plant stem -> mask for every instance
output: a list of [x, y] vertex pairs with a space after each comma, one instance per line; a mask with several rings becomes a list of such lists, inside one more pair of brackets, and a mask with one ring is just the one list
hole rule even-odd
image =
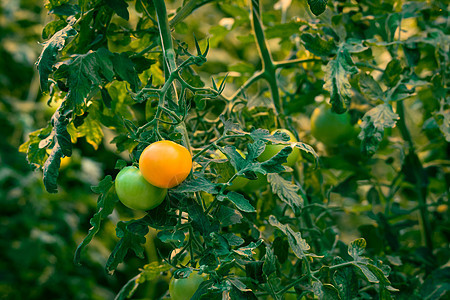
[[257, 47], [262, 63], [262, 68], [263, 76], [267, 81], [269, 85], [271, 91], [273, 104], [274, 104], [275, 113], [277, 116], [283, 113], [282, 100], [280, 96], [279, 91], [278, 84], [276, 76], [276, 68], [272, 58], [272, 56], [267, 44], [264, 33], [261, 19], [260, 4], [260, 0], [250, 0], [251, 18], [251, 22], [255, 37]]
[[432, 235], [432, 231], [427, 209], [426, 201], [427, 197], [427, 189], [428, 183], [427, 176], [419, 159], [415, 151], [413, 141], [405, 122], [405, 114], [403, 101], [397, 101], [397, 112], [400, 118], [398, 124], [402, 136], [408, 145], [408, 152], [405, 163], [409, 164], [413, 173], [416, 191], [417, 192], [421, 219], [422, 223], [422, 238], [430, 251], [433, 251]]
[[[169, 75], [168, 77], [166, 73], [166, 79], [171, 85], [176, 77], [177, 67], [176, 63], [175, 52], [173, 48], [173, 45], [170, 28], [168, 20], [166, 7], [163, 0], [153, 0], [157, 16], [157, 20], [159, 28], [164, 56], [165, 63], [165, 68]], [[187, 133], [185, 122], [181, 122], [178, 126], [182, 128], [180, 131], [182, 134], [184, 143], [186, 148], [192, 153], [192, 151]], [[162, 89], [166, 89], [160, 93], [159, 105], [162, 106], [164, 105], [164, 100], [166, 92], [169, 87], [166, 83]], [[176, 91], [174, 86], [174, 91], [175, 103], [178, 104], [178, 99], [176, 95]]]

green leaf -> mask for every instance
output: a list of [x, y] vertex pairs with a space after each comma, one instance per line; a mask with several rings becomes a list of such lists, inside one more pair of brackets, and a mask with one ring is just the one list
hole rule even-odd
[[402, 73], [402, 68], [400, 60], [396, 59], [392, 59], [387, 65], [383, 75], [383, 78], [387, 85], [391, 87], [394, 87], [398, 82]]
[[326, 66], [323, 69], [325, 73], [324, 82], [325, 82], [323, 88], [330, 92], [330, 98], [332, 106], [332, 110], [337, 113], [344, 113], [347, 109], [350, 103], [351, 95], [351, 85], [348, 78], [351, 75], [357, 73], [357, 68], [353, 66], [353, 62], [347, 50], [343, 49], [340, 49], [337, 56], [334, 60], [330, 60]]
[[54, 35], [57, 32], [67, 26], [67, 24], [65, 20], [60, 20], [62, 19], [54, 21], [47, 23], [42, 32], [42, 37], [43, 39], [47, 39]]
[[162, 242], [167, 243], [172, 243], [177, 247], [181, 247], [183, 244], [185, 238], [185, 234], [181, 231], [177, 230], [171, 231], [167, 230], [163, 230], [163, 231], [158, 232], [157, 236]]
[[428, 275], [420, 288], [420, 295], [425, 299], [436, 300], [441, 299], [445, 299], [444, 296], [449, 294], [450, 288], [450, 267], [446, 267], [434, 270], [430, 275]]
[[238, 246], [242, 245], [245, 241], [244, 239], [232, 233], [225, 233], [221, 235], [227, 240], [227, 241], [230, 246]]
[[49, 13], [57, 15], [70, 16], [76, 15], [77, 14], [81, 11], [79, 6], [77, 5], [73, 5], [66, 3], [62, 4], [62, 5], [54, 7], [50, 10], [49, 9]]
[[191, 193], [198, 192], [202, 191], [213, 195], [218, 193], [217, 189], [217, 185], [211, 182], [207, 179], [203, 177], [198, 177], [198, 178], [186, 180], [174, 189], [174, 191], [181, 193]]
[[264, 271], [265, 276], [269, 276], [277, 271], [277, 259], [272, 248], [270, 246], [266, 246], [266, 253], [264, 256], [263, 273]]
[[94, 147], [95, 151], [101, 143], [103, 138], [103, 132], [100, 120], [90, 113], [84, 120], [83, 124], [81, 126], [77, 127], [77, 133], [78, 133], [77, 137], [85, 137], [87, 142]]
[[120, 221], [117, 225], [116, 230], [116, 234], [120, 239], [113, 250], [107, 261], [106, 265], [106, 269], [109, 273], [113, 273], [117, 267], [124, 259], [129, 250], [133, 250], [137, 257], [144, 258], [144, 249], [143, 245], [146, 241], [145, 235], [148, 233], [149, 229], [145, 221], [141, 220], [131, 220], [126, 222]]
[[[350, 266], [346, 267], [342, 267], [338, 269], [334, 272], [333, 277], [334, 284], [337, 288], [342, 299], [353, 299], [357, 295], [358, 291], [358, 285], [356, 275], [353, 268]], [[334, 264], [339, 264], [345, 262], [341, 258], [337, 257], [334, 262]]]
[[370, 74], [362, 73], [361, 74], [359, 78], [359, 85], [363, 93], [372, 100], [383, 100], [384, 98], [384, 94], [379, 84], [373, 78]]
[[435, 116], [436, 121], [439, 126], [439, 128], [444, 136], [446, 141], [449, 142], [450, 142], [450, 110], [442, 111], [437, 112]]
[[273, 194], [274, 193], [284, 202], [289, 205], [294, 212], [298, 212], [301, 207], [302, 209], [304, 202], [302, 198], [299, 194], [298, 196], [299, 187], [286, 180], [277, 174], [267, 174], [267, 179], [271, 186]]
[[67, 130], [67, 126], [69, 121], [66, 117], [60, 114], [60, 110], [58, 110], [52, 118], [53, 126], [52, 132], [49, 138], [52, 137], [53, 141], [53, 146], [52, 150], [43, 167], [43, 179], [44, 185], [46, 189], [49, 193], [57, 193], [57, 180], [59, 173], [60, 162], [62, 157], [72, 155], [72, 148], [71, 137]]
[[98, 186], [92, 187], [92, 190], [96, 193], [100, 194], [97, 203], [97, 211], [94, 215], [90, 220], [91, 227], [88, 234], [78, 246], [75, 252], [74, 259], [74, 264], [80, 264], [80, 257], [83, 250], [90, 242], [93, 238], [100, 230], [101, 222], [109, 216], [113, 212], [115, 204], [119, 200], [115, 192], [114, 184], [112, 180], [112, 177], [108, 175], [100, 182]]
[[107, 49], [101, 48], [95, 52], [91, 51], [86, 54], [75, 56], [75, 60], [69, 61], [59, 67], [55, 74], [55, 78], [60, 79], [67, 78], [67, 85], [69, 89], [65, 99], [68, 107], [72, 109], [77, 115], [81, 115], [85, 109], [86, 103], [99, 89], [99, 86], [103, 86], [103, 81], [110, 82], [116, 77], [120, 80], [126, 80], [134, 91], [140, 84], [140, 80], [132, 62], [125, 53], [110, 53]]
[[116, 14], [122, 18], [128, 21], [129, 19], [129, 13], [127, 9], [128, 5], [124, 0], [103, 0], [109, 7], [113, 9]]
[[213, 232], [217, 229], [216, 226], [212, 226], [211, 223], [203, 211], [201, 206], [196, 203], [192, 200], [188, 200], [189, 202], [187, 207], [187, 211], [189, 215], [189, 216], [192, 220], [192, 225], [194, 229], [201, 233], [203, 237], [209, 236], [211, 232]]
[[49, 136], [52, 132], [52, 126], [47, 126], [47, 127], [37, 130], [29, 134], [29, 139], [18, 148], [20, 152], [26, 153], [28, 163], [34, 167], [34, 168], [38, 168], [44, 165], [48, 155], [46, 151], [46, 147], [40, 147], [41, 142]]
[[289, 225], [285, 225], [281, 223], [277, 220], [275, 216], [271, 215], [269, 218], [269, 222], [272, 226], [276, 227], [280, 230], [287, 236], [289, 244], [295, 255], [300, 259], [304, 257], [306, 253], [304, 253], [310, 249], [310, 247], [306, 242], [307, 241], [302, 238], [300, 233], [292, 230]]
[[241, 221], [243, 218], [242, 214], [239, 211], [229, 207], [221, 205], [218, 210], [215, 216], [219, 220], [220, 224], [224, 227], [240, 223], [242, 223]]
[[341, 299], [339, 295], [338, 291], [333, 285], [325, 283], [325, 284], [319, 281], [315, 281], [314, 283], [313, 281], [313, 286], [314, 294], [319, 297], [317, 298], [320, 300], [339, 300]]
[[391, 104], [385, 103], [375, 107], [370, 110], [363, 116], [361, 126], [361, 131], [358, 137], [362, 140], [361, 147], [361, 151], [366, 155], [370, 156], [374, 154], [378, 148], [380, 143], [383, 138], [385, 128], [394, 128], [399, 117], [397, 114], [393, 112]]
[[216, 197], [220, 201], [228, 200], [233, 203], [236, 207], [238, 209], [241, 211], [246, 212], [256, 212], [255, 208], [251, 205], [247, 199], [241, 194], [234, 192], [229, 192], [225, 195], [221, 194]]
[[327, 57], [335, 53], [337, 49], [337, 48], [333, 39], [326, 40], [322, 38], [318, 35], [314, 35], [309, 33], [305, 33], [301, 35], [301, 39], [302, 39], [304, 43], [304, 47], [309, 51], [315, 55], [322, 57]]
[[377, 277], [368, 269], [365, 263], [362, 263], [356, 262], [352, 265], [359, 269], [368, 281], [372, 283], [379, 283], [379, 281]]
[[43, 43], [44, 47], [36, 63], [39, 72], [40, 80], [40, 85], [43, 92], [48, 92], [48, 79], [49, 75], [53, 72], [53, 67], [56, 62], [56, 57], [59, 51], [60, 51], [64, 48], [66, 40], [70, 37], [74, 36], [77, 34], [76, 30], [72, 26], [76, 20], [75, 18], [68, 18], [68, 22], [67, 26], [57, 32], [53, 35], [51, 39]]
[[251, 242], [251, 243], [244, 247], [241, 247], [232, 251], [240, 255], [245, 257], [250, 258], [255, 254], [254, 251], [254, 250], [262, 244], [263, 240], [259, 240], [255, 243], [256, 242]]
[[308, 4], [313, 14], [317, 16], [321, 14], [325, 11], [327, 3], [327, 0], [308, 0]]
[[360, 238], [351, 242], [348, 247], [348, 253], [355, 261], [359, 261], [361, 260], [361, 256], [364, 251], [366, 246], [366, 242], [364, 238]]
[[286, 170], [286, 168], [281, 164], [286, 163], [288, 157], [292, 151], [292, 147], [289, 145], [280, 150], [279, 152], [268, 160], [260, 164], [261, 168], [267, 173], [280, 173]]
[[293, 34], [298, 34], [299, 30], [300, 27], [308, 24], [306, 21], [298, 19], [283, 23], [278, 23], [266, 28], [265, 30], [265, 34], [267, 39], [277, 38], [286, 39], [290, 38]]

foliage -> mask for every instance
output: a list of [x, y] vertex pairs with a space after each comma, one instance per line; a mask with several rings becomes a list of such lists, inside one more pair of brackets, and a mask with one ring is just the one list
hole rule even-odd
[[[405, 1], [280, 1], [274, 5], [269, 1], [157, 1], [49, 0], [45, 6], [52, 18], [43, 29], [41, 55], [36, 60], [42, 96], [60, 105], [51, 117], [41, 118], [23, 130], [30, 137], [19, 146], [32, 167], [43, 170], [43, 183], [47, 193], [39, 190], [35, 173], [11, 171], [0, 179], [8, 201], [16, 210], [12, 221], [42, 216], [30, 208], [41, 199], [57, 199], [55, 194], [70, 198], [72, 207], [82, 202], [83, 212], [70, 212], [91, 219], [72, 223], [70, 229], [55, 234], [50, 244], [73, 249], [78, 272], [93, 272], [92, 257], [98, 244], [107, 244], [99, 254], [107, 272], [114, 275], [90, 284], [98, 284], [125, 275], [116, 299], [136, 297], [155, 299], [168, 298], [168, 275], [186, 277], [194, 271], [207, 276], [192, 299], [282, 299], [294, 290], [298, 299], [374, 299], [411, 298], [444, 299], [448, 297], [449, 225], [448, 195], [449, 129], [450, 110], [448, 100], [449, 44], [447, 7], [443, 2]], [[126, 210], [117, 200], [113, 182], [119, 168], [138, 163], [141, 152], [148, 144], [165, 139], [184, 145], [193, 155], [193, 171], [180, 186], [169, 189], [164, 203], [144, 213]], [[310, 135], [309, 119], [313, 110], [324, 101], [331, 103], [334, 114], [350, 113], [359, 136], [335, 146], [325, 145]], [[81, 161], [90, 156], [101, 162], [101, 178], [72, 177], [79, 186], [71, 186], [61, 164], [66, 157], [77, 157]], [[227, 188], [238, 175], [252, 181], [267, 178], [259, 190]], [[286, 146], [270, 159], [261, 162], [257, 159], [270, 143]], [[15, 195], [7, 184], [24, 173], [32, 179], [32, 184], [16, 183], [24, 189]], [[53, 230], [36, 226], [36, 219], [24, 230], [45, 239]], [[284, 165], [293, 147], [297, 147], [302, 157], [292, 168]], [[294, 132], [299, 142], [291, 143], [287, 134], [271, 131], [280, 127]], [[66, 217], [46, 215], [47, 222], [61, 227]], [[217, 165], [228, 162], [227, 181], [221, 180]], [[17, 101], [2, 96], [2, 105], [13, 111]], [[98, 196], [96, 208], [85, 188], [87, 183]], [[70, 237], [67, 232], [89, 231], [84, 239]], [[33, 195], [25, 205], [15, 202], [29, 194]], [[17, 124], [21, 121], [2, 116], [6, 124]], [[78, 175], [86, 170], [71, 168]], [[10, 256], [7, 265], [19, 257]], [[217, 159], [218, 150], [225, 158]], [[24, 99], [22, 94], [10, 96]]]

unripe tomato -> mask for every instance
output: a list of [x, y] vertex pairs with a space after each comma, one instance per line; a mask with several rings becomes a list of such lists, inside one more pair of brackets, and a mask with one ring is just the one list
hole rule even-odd
[[349, 113], [337, 114], [331, 111], [331, 105], [325, 104], [316, 108], [311, 115], [311, 132], [314, 137], [328, 146], [334, 146], [345, 142], [351, 139], [355, 135], [355, 131], [351, 123], [351, 119]]
[[197, 290], [199, 285], [207, 278], [195, 272], [193, 272], [186, 278], [182, 278], [178, 279], [172, 278], [169, 284], [169, 292], [172, 300], [190, 300]]
[[[266, 147], [263, 153], [258, 157], [258, 161], [262, 162], [265, 161], [269, 160], [271, 158], [284, 148], [287, 145], [279, 144], [280, 145], [274, 144], [268, 144], [270, 145], [266, 145]], [[292, 151], [287, 158], [287, 162], [282, 165], [293, 167], [298, 160], [300, 156], [300, 151], [298, 148], [294, 147]], [[278, 129], [270, 133], [273, 134], [277, 132], [283, 132], [289, 135], [291, 143], [292, 142], [297, 142], [297, 140], [294, 135], [293, 133], [286, 129]]]
[[[234, 191], [242, 189], [249, 181], [250, 180], [244, 177], [238, 176], [231, 182], [231, 185], [227, 187], [227, 190]], [[220, 165], [216, 165], [217, 171], [221, 176], [218, 180], [219, 183], [224, 183], [228, 181], [234, 174], [226, 174], [225, 170], [222, 170], [225, 172], [221, 172], [220, 167]], [[214, 153], [215, 158], [220, 159], [226, 159], [226, 157], [220, 150], [216, 150], [215, 155]], [[244, 155], [241, 150], [237, 149], [237, 151], [241, 156], [245, 156]]]
[[129, 166], [122, 169], [118, 174], [115, 181], [115, 187], [118, 198], [124, 205], [132, 209], [141, 210], [149, 210], [159, 205], [164, 199], [167, 193], [167, 189], [162, 189], [152, 185], [145, 180], [138, 168], [131, 166]]
[[171, 141], [158, 141], [146, 147], [142, 153], [139, 160], [139, 169], [146, 180], [154, 186], [162, 188], [171, 188], [178, 185], [186, 179], [190, 172], [192, 167], [192, 157], [189, 151], [184, 147]]
[[259, 177], [255, 180], [249, 180], [244, 190], [248, 192], [251, 192], [263, 189], [268, 185], [267, 176], [260, 173], [257, 173], [257, 177]]

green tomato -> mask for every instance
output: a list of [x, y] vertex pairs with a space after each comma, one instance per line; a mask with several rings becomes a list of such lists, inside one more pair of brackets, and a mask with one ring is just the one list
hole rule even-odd
[[257, 173], [257, 177], [259, 177], [255, 180], [249, 180], [249, 181], [245, 187], [244, 190], [248, 192], [251, 192], [263, 189], [268, 185], [267, 176], [260, 173]]
[[[271, 158], [284, 148], [287, 145], [278, 144], [280, 145], [274, 144], [268, 144], [270, 145], [266, 145], [266, 147], [263, 153], [258, 157], [258, 161], [263, 162], [268, 160]], [[298, 160], [300, 156], [300, 152], [299, 148], [293, 147], [293, 151], [291, 153], [287, 158], [287, 162], [282, 165], [285, 165], [291, 167], [295, 165]], [[277, 129], [270, 134], [274, 134], [276, 132], [283, 132], [289, 135], [291, 143], [292, 142], [297, 142], [297, 140], [294, 135], [293, 133], [286, 129]]]
[[172, 278], [169, 284], [169, 292], [172, 300], [190, 300], [197, 290], [199, 285], [207, 278], [195, 272], [193, 272], [186, 278], [182, 278], [178, 279]]
[[[238, 176], [231, 182], [231, 185], [227, 187], [227, 190], [234, 191], [239, 190], [246, 186], [249, 181], [250, 180], [244, 177]], [[226, 170], [230, 168], [224, 164], [223, 163], [223, 168], [222, 168], [220, 164], [216, 165], [217, 172], [221, 175], [218, 180], [219, 183], [224, 183], [228, 181], [234, 174], [235, 173], [231, 174]], [[214, 157], [218, 159], [226, 159], [226, 157], [220, 150], [216, 150]], [[244, 156], [244, 154], [239, 150], [236, 151], [242, 156]], [[236, 170], [233, 171], [236, 172]]]
[[331, 105], [325, 104], [316, 108], [311, 115], [311, 133], [316, 139], [328, 146], [335, 146], [346, 142], [355, 136], [355, 130], [351, 123], [351, 119], [349, 113], [337, 114], [331, 111]]
[[132, 209], [139, 210], [148, 210], [156, 207], [164, 200], [167, 193], [167, 189], [159, 188], [152, 185], [145, 180], [138, 168], [133, 166], [129, 166], [122, 169], [118, 174], [115, 181], [115, 187], [118, 198], [124, 205]]

